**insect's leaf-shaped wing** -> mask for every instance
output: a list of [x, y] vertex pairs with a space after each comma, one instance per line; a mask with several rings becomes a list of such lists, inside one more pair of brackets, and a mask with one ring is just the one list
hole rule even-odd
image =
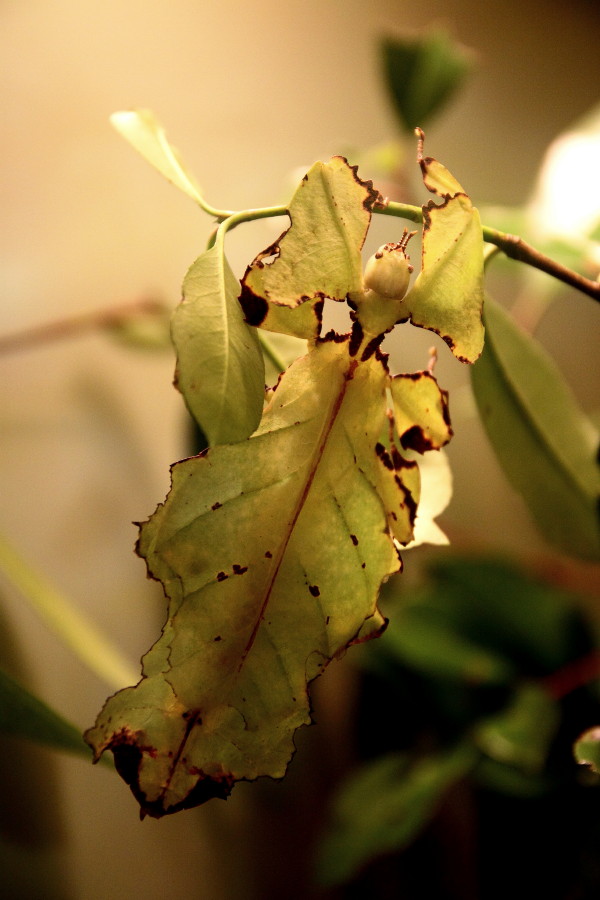
[[118, 767], [145, 811], [156, 816], [199, 804], [212, 796], [226, 796], [234, 782], [263, 775], [282, 776], [292, 754], [294, 730], [311, 719], [306, 684], [351, 643], [379, 633], [384, 623], [376, 605], [380, 582], [400, 565], [387, 524], [390, 516], [405, 516], [409, 530], [415, 506], [397, 479], [397, 497], [391, 497], [392, 475], [375, 448], [385, 423], [386, 368], [376, 356], [359, 365], [349, 355], [346, 342], [323, 342], [289, 369], [280, 382], [258, 430], [248, 441], [217, 447], [173, 466], [171, 493], [141, 530], [139, 552], [146, 558], [150, 573], [163, 582], [169, 601], [169, 615], [161, 637], [145, 657], [143, 681], [109, 699], [96, 724], [85, 736], [98, 755], [111, 747]]
[[438, 206], [432, 200], [423, 210], [422, 269], [414, 285], [405, 298], [404, 307], [413, 324], [438, 333], [461, 361], [473, 363], [479, 356], [483, 348], [484, 332], [482, 321], [483, 297], [483, 246], [481, 225], [478, 212], [461, 186], [446, 168], [432, 157], [420, 158], [424, 182], [428, 189], [443, 199]]
[[438, 450], [449, 442], [453, 433], [448, 412], [448, 392], [439, 388], [436, 380], [427, 370], [415, 373], [396, 375], [391, 382], [391, 393], [393, 402], [395, 423], [402, 447], [416, 450], [420, 454], [430, 450]]
[[[344, 301], [349, 293], [362, 290], [362, 270], [361, 249], [370, 223], [371, 211], [379, 196], [370, 182], [362, 181], [343, 157], [334, 157], [328, 163], [318, 162], [313, 165], [294, 194], [289, 206], [291, 225], [272, 246], [259, 255], [248, 268], [242, 282], [241, 300], [248, 320], [252, 324], [310, 339], [315, 337], [320, 324], [319, 309], [315, 315], [302, 308], [295, 314], [291, 311], [308, 303], [312, 305], [325, 297]], [[288, 308], [283, 315], [277, 313], [277, 306]]]

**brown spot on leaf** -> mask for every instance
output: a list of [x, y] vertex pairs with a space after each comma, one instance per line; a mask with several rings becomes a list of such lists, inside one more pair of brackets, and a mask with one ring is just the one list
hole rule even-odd
[[385, 334], [381, 334], [369, 341], [363, 352], [361, 356], [361, 361], [367, 361], [379, 348], [384, 338]]
[[385, 467], [391, 471], [394, 471], [395, 467], [391, 457], [389, 453], [384, 446], [384, 445], [378, 442], [375, 447], [375, 451], [377, 455], [380, 459]]
[[320, 590], [318, 586], [314, 585], [309, 585], [309, 590], [312, 596], [315, 597], [319, 597], [320, 595]]
[[350, 534], [350, 538], [355, 547], [356, 546], [357, 546], [359, 542], [359, 541], [356, 535], [354, 534]]
[[341, 334], [332, 329], [322, 337], [318, 338], [318, 343], [335, 343], [339, 344], [347, 341], [349, 336], [348, 334]]
[[410, 380], [416, 382], [420, 381], [425, 376], [429, 374], [423, 371], [418, 371], [420, 372], [404, 373], [397, 377], [401, 379], [405, 379]]
[[217, 574], [216, 579], [219, 582], [226, 580], [229, 577], [225, 572], [221, 571]]
[[272, 558], [272, 552], [268, 550], [267, 550], [264, 555], [265, 555], [265, 558], [270, 559]]
[[216, 510], [222, 507], [222, 505], [221, 503], [217, 501], [212, 505], [211, 510], [215, 511]]
[[414, 524], [417, 511], [417, 503], [411, 493], [402, 482], [400, 478], [396, 477], [396, 482], [399, 489], [403, 495], [403, 505], [407, 507], [409, 512], [409, 517], [411, 525]]
[[248, 570], [248, 566], [243, 566], [239, 564], [234, 564], [232, 568], [234, 574], [239, 575], [243, 574]]
[[400, 439], [400, 443], [404, 449], [412, 449], [422, 454], [434, 448], [434, 443], [427, 437], [422, 429], [418, 426], [414, 425], [405, 432]]
[[264, 298], [257, 295], [243, 282], [242, 291], [239, 300], [243, 310], [246, 322], [250, 325], [255, 326], [260, 326], [266, 317], [269, 309], [267, 301]]
[[349, 355], [354, 357], [357, 353], [363, 340], [364, 333], [359, 321], [355, 320], [353, 323], [352, 328], [349, 346]]

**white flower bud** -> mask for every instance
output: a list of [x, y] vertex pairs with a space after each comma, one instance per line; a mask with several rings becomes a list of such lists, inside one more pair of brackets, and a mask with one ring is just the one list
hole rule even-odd
[[367, 262], [364, 273], [364, 282], [365, 288], [372, 290], [382, 297], [397, 299], [402, 299], [407, 291], [413, 267], [410, 263], [406, 250], [408, 241], [416, 232], [409, 233], [405, 228], [402, 238], [399, 242], [388, 243], [380, 247]]

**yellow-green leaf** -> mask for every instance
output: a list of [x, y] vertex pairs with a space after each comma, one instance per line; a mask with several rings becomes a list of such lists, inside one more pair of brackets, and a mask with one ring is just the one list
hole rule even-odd
[[350, 644], [378, 634], [385, 624], [376, 606], [381, 581], [400, 567], [390, 528], [410, 534], [416, 504], [402, 481], [402, 463], [377, 443], [386, 423], [385, 400], [388, 374], [378, 354], [360, 363], [349, 354], [349, 340], [325, 341], [291, 366], [278, 384], [257, 432], [247, 441], [217, 447], [173, 466], [171, 493], [141, 530], [138, 548], [153, 576], [163, 582], [169, 601], [169, 615], [160, 638], [145, 657], [142, 682], [111, 697], [87, 737], [97, 756], [110, 747], [118, 768], [146, 812], [157, 817], [228, 793], [236, 781], [266, 775], [282, 777], [292, 754], [294, 730], [310, 721], [307, 684]]
[[177, 353], [176, 384], [184, 396], [187, 406], [211, 445], [242, 440], [250, 435], [257, 427], [261, 417], [264, 395], [264, 363], [256, 331], [246, 323], [238, 301], [239, 285], [223, 254], [221, 243], [217, 243], [201, 255], [190, 268], [184, 280], [182, 301], [174, 311], [171, 328], [172, 337]]
[[168, 180], [202, 206], [203, 202], [200, 189], [192, 176], [186, 170], [180, 161], [178, 153], [169, 143], [163, 128], [149, 109], [132, 110], [115, 112], [110, 118], [111, 124], [142, 156]]

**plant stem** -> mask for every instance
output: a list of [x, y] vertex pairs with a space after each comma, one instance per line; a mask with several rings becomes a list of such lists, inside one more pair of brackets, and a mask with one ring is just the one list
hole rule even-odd
[[[482, 226], [483, 240], [498, 247], [507, 257], [527, 264], [544, 272], [600, 302], [600, 282], [589, 279], [557, 262], [536, 249], [518, 236], [502, 232], [487, 226]], [[389, 202], [382, 208], [374, 208], [376, 213], [401, 217], [416, 222], [422, 222], [422, 208], [396, 202]]]
[[557, 262], [539, 251], [518, 236], [505, 233], [483, 226], [483, 234], [484, 240], [499, 247], [505, 255], [512, 259], [523, 262], [544, 272], [600, 302], [600, 282], [589, 279]]
[[139, 682], [140, 675], [121, 654], [119, 650], [73, 607], [67, 599], [51, 585], [20, 556], [2, 535], [0, 535], [0, 570], [28, 601], [45, 622], [85, 665], [111, 687], [117, 689]]
[[279, 373], [286, 372], [287, 366], [270, 342], [265, 334], [259, 328], [257, 331], [260, 344], [264, 354], [268, 358]]
[[244, 210], [234, 213], [220, 223], [219, 230], [224, 235], [228, 231], [232, 230], [240, 224], [245, 222], [257, 220], [264, 218], [271, 218], [281, 216], [288, 216], [289, 214], [287, 206], [273, 206], [269, 207]]
[[403, 218], [414, 222], [421, 223], [423, 219], [423, 212], [421, 207], [402, 203], [394, 201], [388, 201], [382, 206], [375, 206], [374, 211], [379, 214]]
[[578, 688], [582, 687], [600, 678], [600, 654], [596, 649], [585, 656], [570, 662], [557, 671], [541, 680], [541, 684], [554, 699], [559, 700]]
[[[256, 219], [287, 215], [287, 207], [280, 207], [272, 207], [242, 211], [232, 215], [222, 222], [209, 239], [208, 248], [219, 242], [221, 252], [224, 253], [223, 244], [226, 233], [242, 223]], [[258, 329], [258, 336], [263, 352], [281, 374], [286, 371], [287, 366], [272, 345], [265, 333]]]

